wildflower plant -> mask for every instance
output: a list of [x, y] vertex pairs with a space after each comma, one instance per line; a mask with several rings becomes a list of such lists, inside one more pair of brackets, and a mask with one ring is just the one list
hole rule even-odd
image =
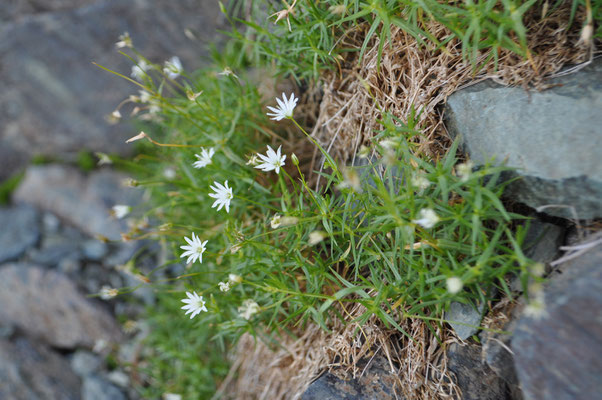
[[[171, 382], [163, 391], [178, 391], [185, 398], [209, 398], [217, 389], [215, 385], [228, 372], [228, 361], [224, 355], [242, 333], [273, 336], [313, 322], [328, 330], [335, 319], [348, 323], [346, 312], [352, 305], [362, 304], [364, 312], [353, 320], [360, 324], [375, 315], [385, 326], [405, 334], [400, 322], [406, 318], [418, 318], [440, 325], [445, 324], [444, 313], [453, 300], [469, 304], [486, 303], [497, 291], [512, 296], [506, 280], [517, 274], [526, 285], [529, 262], [520, 249], [525, 232], [514, 222], [522, 216], [507, 211], [500, 199], [507, 182], [500, 178], [506, 169], [487, 165], [476, 168], [468, 161], [460, 164], [455, 141], [444, 157], [432, 160], [415, 150], [422, 131], [413, 114], [404, 121], [382, 110], [375, 138], [360, 151], [363, 166], [345, 166], [335, 160], [309, 133], [297, 110], [300, 92], [276, 94], [266, 103], [244, 66], [275, 63], [280, 71], [300, 78], [316, 75], [322, 67], [336, 62], [338, 49], [332, 32], [359, 19], [370, 26], [368, 35], [386, 35], [392, 24], [405, 27], [411, 35], [429, 39], [418, 17], [417, 5], [393, 2], [366, 3], [329, 1], [317, 8], [310, 2], [293, 2], [283, 10], [273, 10], [276, 22], [275, 32], [252, 21], [243, 21], [249, 30], [233, 29], [233, 39], [220, 53], [214, 52], [215, 65], [190, 74], [173, 58], [169, 64], [154, 64], [135, 52], [132, 58], [138, 68], [133, 78], [121, 75], [144, 91], [131, 100], [138, 108], [146, 133], [134, 137], [142, 155], [130, 164], [140, 173], [133, 182], [149, 189], [156, 207], [147, 213], [159, 222], [139, 237], [155, 236], [174, 251], [171, 259], [144, 278], [159, 291], [158, 304], [147, 316], [154, 329], [147, 342], [152, 351], [146, 372], [157, 382]], [[324, 161], [325, 168], [307, 172], [299, 150], [290, 144], [291, 139], [308, 141]], [[455, 27], [454, 35], [462, 35], [463, 25], [453, 19], [451, 9], [482, 7], [471, 3], [445, 8], [428, 0], [423, 6]], [[183, 258], [189, 268], [166, 279], [159, 278], [157, 271], [176, 266]], [[509, 30], [521, 28], [515, 24], [495, 36], [486, 36], [486, 45], [503, 45]], [[320, 176], [320, 185], [309, 184], [312, 173]], [[277, 32], [290, 41], [276, 41]], [[253, 41], [248, 37], [250, 30], [258, 34]], [[173, 172], [168, 180], [164, 172], [168, 167]], [[144, 396], [155, 397], [150, 387]], [[176, 363], [181, 372], [173, 377]]]

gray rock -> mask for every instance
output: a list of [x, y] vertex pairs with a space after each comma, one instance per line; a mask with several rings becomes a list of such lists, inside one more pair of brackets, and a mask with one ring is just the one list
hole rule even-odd
[[565, 229], [560, 226], [536, 220], [531, 221], [523, 245], [523, 251], [526, 256], [538, 262], [547, 263], [555, 259], [557, 253], [559, 248], [563, 242]]
[[392, 392], [396, 381], [395, 373], [391, 373], [389, 364], [385, 357], [377, 355], [371, 361], [365, 360], [359, 364], [362, 369], [366, 362], [370, 362], [369, 366], [360, 377], [353, 379], [343, 380], [331, 373], [325, 373], [312, 383], [304, 393], [301, 398], [303, 400], [386, 400], [399, 398]]
[[15, 329], [14, 325], [10, 324], [6, 324], [4, 321], [0, 321], [0, 338], [9, 338], [15, 333]]
[[51, 233], [49, 234], [57, 233], [60, 227], [60, 221], [56, 215], [46, 212], [48, 213], [44, 213], [42, 221], [45, 233]]
[[57, 268], [60, 272], [70, 276], [74, 276], [76, 274], [80, 271], [82, 266], [81, 262], [79, 258], [65, 258], [58, 261]]
[[67, 361], [58, 354], [40, 345], [20, 337], [13, 343], [0, 339], [0, 399], [15, 400], [75, 400], [80, 398], [80, 385], [79, 380], [71, 370]]
[[37, 213], [33, 208], [26, 206], [17, 206], [19, 207], [0, 208], [0, 238], [0, 263], [7, 261], [16, 259], [22, 255], [29, 247], [34, 245], [38, 241], [39, 233], [37, 218]]
[[85, 350], [77, 350], [71, 357], [70, 364], [72, 369], [74, 373], [81, 377], [85, 377], [90, 375], [97, 371], [101, 367], [103, 363], [101, 358], [95, 354]]
[[138, 201], [141, 192], [134, 188], [123, 187], [121, 183], [126, 176], [109, 170], [93, 172], [87, 180], [80, 172], [73, 168], [60, 165], [30, 166], [21, 184], [14, 193], [14, 201], [32, 204], [38, 208], [51, 212], [72, 225], [91, 236], [102, 235], [113, 240], [119, 240], [121, 232], [128, 231], [125, 222], [110, 218], [109, 211], [116, 204], [133, 204]]
[[[120, 102], [131, 94], [137, 94], [137, 87], [91, 64], [92, 60], [129, 77], [132, 63], [114, 48], [119, 35], [128, 30], [138, 50], [153, 62], [161, 64], [171, 56], [178, 55], [188, 71], [200, 66], [200, 56], [207, 56], [209, 52], [203, 51], [204, 41], [212, 41], [216, 36], [216, 29], [224, 27], [226, 21], [214, 0], [100, 0], [64, 1], [65, 6], [48, 6], [49, 1], [35, 0], [17, 2], [30, 3], [45, 11], [2, 24], [0, 28], [0, 57], [2, 61], [0, 80], [3, 84], [0, 102], [0, 179], [6, 178], [18, 167], [24, 165], [32, 154], [42, 153], [75, 158], [75, 154], [84, 148], [110, 153], [126, 154], [132, 150], [124, 141], [134, 133], [128, 124], [108, 125], [104, 116], [111, 113]], [[12, 10], [3, 4], [0, 8], [0, 16], [20, 14], [29, 10]], [[198, 40], [190, 40], [185, 33], [187, 28]]]
[[140, 241], [132, 241], [130, 242], [123, 242], [118, 244], [116, 249], [109, 254], [103, 262], [105, 266], [113, 267], [117, 267], [125, 264], [144, 246], [144, 242]]
[[[499, 86], [487, 81], [459, 91], [449, 97], [445, 110], [448, 129], [453, 136], [461, 135], [465, 150], [476, 164], [482, 164], [495, 157], [496, 161], [518, 169], [519, 180], [511, 184], [506, 194], [534, 208], [549, 205], [561, 205], [573, 207], [579, 219], [602, 218], [602, 160], [599, 153], [602, 146], [602, 112], [602, 59], [598, 59], [577, 73], [549, 80], [553, 88], [540, 92], [527, 92], [523, 89]], [[564, 207], [550, 207], [543, 211], [552, 215], [568, 218], [575, 217], [571, 209]]]
[[500, 378], [485, 364], [481, 361], [481, 351], [480, 346], [468, 344], [463, 346], [453, 342], [448, 349], [448, 366], [450, 371], [454, 373], [458, 385], [462, 391], [462, 400], [497, 400], [510, 399], [508, 389], [506, 383]]
[[58, 272], [24, 264], [10, 264], [0, 267], [0, 320], [7, 321], [34, 337], [40, 338], [56, 347], [68, 349], [78, 347], [90, 348], [98, 341], [114, 342], [120, 340], [122, 335], [117, 323], [110, 314], [93, 302], [82, 295], [68, 278]]
[[120, 370], [114, 370], [106, 374], [106, 376], [107, 380], [116, 385], [122, 388], [128, 388], [130, 381], [130, 380], [127, 374], [126, 374]]
[[[511, 348], [511, 342], [512, 336], [499, 334], [483, 331], [481, 336], [482, 340], [482, 359], [497, 376], [504, 380], [508, 387], [511, 399], [519, 400], [523, 398], [516, 372], [513, 354]], [[513, 327], [507, 326], [502, 329], [508, 331], [513, 331]]]
[[465, 304], [458, 302], [451, 302], [449, 311], [446, 311], [444, 317], [449, 323], [454, 330], [456, 334], [460, 339], [465, 340], [476, 333], [477, 333], [482, 317], [484, 309], [484, 304], [479, 304], [477, 308], [476, 308], [469, 304]]
[[79, 259], [81, 254], [79, 248], [79, 243], [68, 237], [58, 234], [54, 234], [50, 235], [46, 235], [43, 239], [39, 249], [32, 250], [29, 254], [29, 258], [33, 263], [53, 267], [57, 266], [62, 260], [69, 259]]
[[58, 11], [73, 8], [92, 3], [97, 0], [8, 0], [0, 3], [0, 22], [11, 22], [28, 16], [28, 15], [41, 13]]
[[83, 379], [82, 396], [82, 400], [126, 400], [125, 396], [121, 390], [106, 380], [97, 376], [88, 376]]
[[102, 259], [106, 255], [108, 251], [108, 247], [105, 243], [98, 240], [86, 240], [82, 245], [82, 249], [84, 257], [90, 260], [94, 261], [98, 261]]
[[602, 388], [602, 357], [602, 341], [602, 271], [600, 267], [602, 259], [602, 246], [599, 245], [580, 256], [561, 265], [562, 274], [550, 278], [549, 286], [544, 289], [545, 312], [539, 319], [523, 315], [517, 324], [512, 343], [517, 374], [526, 399], [552, 399], [556, 400], [589, 399], [599, 398]]
[[[554, 260], [559, 251], [559, 247], [563, 244], [565, 236], [565, 228], [536, 219], [529, 222], [529, 226], [523, 244], [522, 250], [527, 257], [535, 261], [546, 264]], [[512, 276], [509, 282], [510, 289], [515, 292], [521, 292], [524, 290], [519, 276]], [[546, 265], [546, 272], [549, 272], [549, 265]]]

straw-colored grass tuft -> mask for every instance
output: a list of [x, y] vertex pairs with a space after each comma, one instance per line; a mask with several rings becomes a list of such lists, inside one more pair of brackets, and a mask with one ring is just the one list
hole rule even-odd
[[[390, 385], [395, 398], [430, 399], [443, 399], [458, 398], [460, 394], [447, 367], [447, 361], [444, 350], [445, 344], [455, 341], [433, 323], [430, 330], [425, 321], [418, 319], [404, 319], [397, 315], [401, 326], [411, 338], [391, 329], [384, 328], [376, 316], [372, 316], [362, 326], [355, 322], [343, 323], [339, 321], [334, 322], [329, 333], [311, 324], [295, 338], [291, 335], [283, 335], [278, 338], [279, 343], [273, 346], [267, 345], [266, 341], [256, 340], [249, 335], [244, 335], [238, 343], [232, 368], [219, 393], [227, 398], [244, 399], [299, 399], [313, 380], [320, 372], [328, 370], [342, 379], [360, 379], [374, 357], [383, 357], [390, 373], [381, 378]], [[366, 311], [362, 305], [355, 303], [346, 313], [348, 321], [352, 321]], [[444, 345], [439, 344], [433, 332], [437, 334]]]
[[[499, 50], [498, 70], [491, 59], [477, 73], [471, 63], [463, 59], [461, 45], [457, 39], [452, 40], [442, 49], [420, 46], [412, 36], [397, 28], [392, 28], [392, 39], [385, 44], [378, 69], [378, 51], [379, 39], [374, 36], [362, 60], [358, 64], [358, 52], [346, 52], [337, 70], [326, 73], [323, 77], [323, 96], [319, 105], [319, 115], [312, 134], [330, 153], [335, 159], [345, 162], [351, 161], [362, 143], [367, 145], [379, 127], [378, 120], [383, 110], [391, 113], [405, 122], [412, 108], [420, 112], [419, 125], [424, 134], [419, 143], [418, 152], [429, 157], [436, 158], [445, 152], [451, 142], [443, 125], [441, 108], [448, 96], [461, 87], [489, 78], [501, 84], [519, 86], [538, 90], [546, 88], [546, 79], [561, 70], [564, 66], [586, 62], [593, 56], [593, 47], [585, 48], [578, 43], [585, 16], [585, 10], [578, 10], [575, 19], [569, 29], [570, 1], [541, 17], [541, 9], [534, 7], [526, 17], [528, 48], [528, 57], [524, 58], [507, 50]], [[369, 26], [365, 25], [347, 33], [341, 40], [341, 47], [359, 49]], [[431, 21], [426, 27], [439, 41], [444, 42], [450, 35], [449, 30], [437, 22]], [[478, 52], [476, 65], [482, 65], [490, 58], [492, 50]]]

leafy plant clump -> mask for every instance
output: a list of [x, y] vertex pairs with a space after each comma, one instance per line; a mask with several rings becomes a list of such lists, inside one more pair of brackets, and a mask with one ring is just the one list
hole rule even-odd
[[404, 320], [421, 320], [438, 329], [446, 325], [445, 312], [452, 301], [484, 305], [500, 292], [512, 297], [507, 280], [519, 274], [526, 287], [531, 263], [520, 251], [524, 232], [515, 222], [524, 217], [507, 211], [500, 199], [507, 182], [500, 178], [505, 169], [489, 165], [477, 169], [468, 161], [460, 163], [455, 142], [443, 157], [426, 156], [418, 145], [424, 138], [419, 112], [413, 110], [402, 118], [383, 109], [376, 98], [371, 98], [379, 111], [374, 134], [358, 153], [355, 165], [343, 165], [309, 134], [311, 101], [297, 85], [280, 97], [270, 79], [260, 78], [275, 64], [280, 75], [293, 76], [306, 88], [309, 83], [319, 86], [321, 69], [336, 66], [338, 54], [347, 50], [336, 41], [345, 30], [365, 26], [365, 44], [373, 34], [386, 38], [393, 26], [403, 29], [426, 45], [443, 45], [430, 36], [424, 21], [435, 18], [465, 44], [468, 59], [475, 49], [503, 47], [527, 57], [522, 17], [536, 2], [466, 2], [449, 4], [437, 2], [298, 2], [276, 11], [276, 29], [251, 19], [242, 21], [250, 30], [234, 25], [231, 42], [214, 55], [214, 64], [188, 75], [176, 57], [159, 66], [137, 53], [128, 35], [118, 42], [134, 63], [130, 77], [120, 75], [138, 86], [141, 91], [128, 99], [146, 130], [130, 140], [140, 144], [140, 154], [132, 164], [138, 173], [130, 183], [148, 189], [155, 205], [141, 217], [158, 222], [151, 227], [139, 223], [123, 237], [131, 240], [153, 237], [171, 249], [172, 257], [152, 271], [142, 272], [130, 265], [132, 272], [160, 293], [157, 304], [146, 317], [153, 329], [147, 340], [148, 353], [140, 367], [146, 378], [139, 383], [145, 398], [173, 392], [188, 398], [210, 398], [229, 372], [230, 362], [226, 355], [244, 332], [276, 344], [282, 335], [298, 335], [306, 326], [317, 325], [327, 332], [338, 324], [362, 324], [376, 318], [380, 325], [412, 338], [403, 325]]

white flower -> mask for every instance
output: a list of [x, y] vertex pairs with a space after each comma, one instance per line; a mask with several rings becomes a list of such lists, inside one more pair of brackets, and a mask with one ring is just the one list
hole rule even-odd
[[100, 291], [100, 295], [101, 299], [106, 300], [108, 300], [113, 298], [118, 295], [118, 290], [105, 285], [105, 286], [102, 287]]
[[462, 182], [466, 182], [470, 177], [472, 173], [472, 169], [474, 165], [471, 161], [467, 161], [466, 163], [462, 163], [456, 166], [456, 171]]
[[293, 225], [297, 223], [298, 223], [299, 219], [296, 217], [292, 217], [288, 216], [282, 217], [278, 214], [275, 214], [271, 221], [270, 222], [270, 226], [274, 229], [275, 229], [281, 226], [283, 227]]
[[183, 71], [183, 67], [179, 57], [175, 56], [173, 56], [170, 60], [166, 61], [164, 66], [163, 71], [169, 78], [173, 80], [180, 76], [180, 75]]
[[174, 180], [177, 175], [176, 170], [172, 167], [168, 167], [164, 169], [163, 174], [164, 177], [169, 180]]
[[242, 306], [238, 308], [238, 311], [241, 317], [249, 321], [250, 317], [259, 311], [259, 306], [254, 300], [248, 299], [243, 302]]
[[184, 310], [187, 310], [185, 314], [191, 313], [190, 318], [191, 319], [193, 318], [202, 311], [208, 311], [205, 306], [205, 302], [202, 296], [200, 296], [195, 292], [189, 293], [191, 292], [186, 292], [188, 299], [180, 300], [187, 305], [180, 307]]
[[370, 152], [370, 148], [364, 145], [362, 145], [359, 150], [358, 153], [358, 157], [364, 159], [368, 158]]
[[131, 210], [131, 207], [127, 205], [116, 205], [112, 207], [112, 214], [115, 218], [120, 219], [124, 218], [127, 214], [128, 215]]
[[162, 400], [182, 400], [182, 396], [179, 394], [168, 393], [164, 393], [162, 396]]
[[319, 243], [325, 239], [326, 237], [325, 233], [321, 231], [315, 231], [310, 233], [309, 238], [309, 244], [313, 246]]
[[463, 283], [461, 279], [457, 277], [448, 277], [446, 281], [447, 291], [451, 294], [455, 294], [459, 292], [463, 287]]
[[422, 226], [425, 228], [431, 228], [440, 220], [435, 211], [429, 208], [426, 208], [419, 211], [420, 219], [411, 221]]
[[185, 241], [190, 245], [188, 246], [180, 246], [181, 250], [182, 249], [186, 251], [180, 257], [188, 257], [187, 263], [194, 262], [198, 259], [201, 264], [202, 262], [202, 255], [206, 248], [207, 239], [203, 243], [193, 231], [191, 239], [184, 237]]
[[125, 47], [132, 48], [133, 46], [132, 40], [128, 32], [124, 32], [123, 34], [119, 36], [119, 41], [115, 44], [116, 48], [123, 48]]
[[258, 164], [258, 158], [256, 154], [253, 154], [250, 158], [246, 164], [246, 165], [250, 165], [254, 166]]
[[275, 229], [279, 227], [281, 223], [281, 217], [279, 214], [275, 214], [272, 219], [271, 218], [270, 224], [273, 229]]
[[276, 108], [268, 106], [267, 108], [272, 112], [267, 114], [273, 120], [279, 121], [286, 118], [293, 118], [293, 111], [297, 104], [298, 101], [293, 92], [288, 100], [283, 92], [282, 94], [282, 99], [276, 98], [279, 107]]
[[226, 180], [223, 185], [214, 180], [214, 185], [209, 187], [216, 193], [210, 193], [209, 196], [216, 199], [211, 208], [217, 207], [217, 211], [221, 210], [221, 208], [225, 206], [226, 211], [228, 214], [231, 200], [233, 197], [232, 188], [228, 187], [228, 181]]
[[229, 282], [220, 282], [218, 283], [220, 290], [220, 291], [225, 292], [229, 291], [230, 287], [230, 286]]
[[107, 154], [99, 152], [96, 152], [95, 154], [99, 159], [99, 160], [97, 164], [98, 166], [114, 164], [113, 163], [111, 159]]
[[217, 75], [224, 76], [232, 76], [238, 79], [238, 76], [235, 74], [233, 72], [230, 67], [225, 67], [223, 71], [217, 74]]
[[545, 297], [542, 286], [540, 285], [530, 285], [529, 290], [529, 300], [523, 311], [523, 314], [531, 318], [536, 319], [541, 319], [548, 315], [546, 308]]
[[419, 189], [420, 193], [421, 192], [430, 186], [431, 182], [426, 178], [422, 172], [417, 172], [419, 173], [414, 174], [411, 180], [411, 184], [415, 187]]
[[209, 150], [202, 148], [201, 151], [201, 155], [195, 154], [195, 157], [199, 158], [198, 159], [198, 161], [194, 162], [193, 165], [194, 168], [202, 168], [212, 163], [211, 159], [215, 152], [214, 148], [209, 148]]
[[131, 73], [131, 77], [139, 81], [142, 81], [146, 75], [146, 71], [149, 69], [150, 65], [144, 60], [140, 60], [137, 64], [137, 65], [132, 66]]
[[281, 145], [276, 152], [268, 145], [267, 147], [268, 149], [265, 156], [259, 153], [258, 156], [261, 160], [262, 163], [254, 167], [266, 172], [274, 170], [278, 175], [280, 167], [284, 166], [285, 164], [286, 155], [281, 155]]
[[237, 284], [242, 282], [242, 277], [238, 275], [234, 274], [229, 274], [228, 281], [231, 285]]
[[390, 139], [384, 139], [379, 142], [379, 145], [383, 147], [383, 148], [387, 150], [391, 150], [398, 145], [398, 143]]
[[139, 96], [140, 102], [145, 103], [150, 102], [153, 97], [151, 93], [145, 90], [139, 90]]
[[356, 170], [349, 168], [342, 168], [342, 171], [344, 180], [340, 184], [339, 182], [338, 188], [341, 189], [350, 188], [357, 193], [361, 193], [362, 191], [361, 183], [359, 175]]

